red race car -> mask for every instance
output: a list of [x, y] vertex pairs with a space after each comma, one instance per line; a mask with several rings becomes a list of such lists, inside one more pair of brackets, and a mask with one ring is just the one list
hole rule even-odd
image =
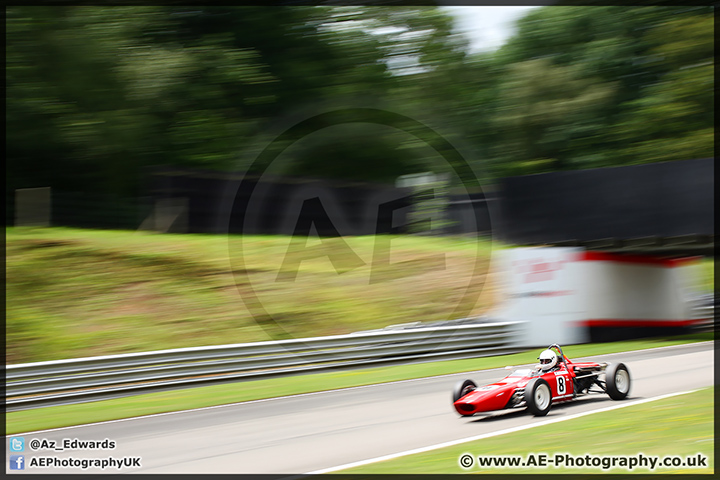
[[623, 363], [612, 364], [588, 362], [574, 363], [565, 357], [559, 345], [553, 344], [537, 358], [541, 361], [535, 368], [519, 369], [499, 381], [479, 388], [471, 379], [458, 382], [453, 391], [453, 406], [461, 416], [471, 416], [477, 413], [525, 407], [536, 416], [543, 416], [547, 414], [552, 404], [570, 401], [589, 393], [606, 393], [614, 400], [624, 399], [629, 393], [631, 381], [629, 371]]

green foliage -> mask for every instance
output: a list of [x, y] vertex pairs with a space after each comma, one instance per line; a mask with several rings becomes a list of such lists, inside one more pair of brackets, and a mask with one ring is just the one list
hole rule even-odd
[[[339, 275], [329, 257], [306, 258], [297, 266], [297, 281], [276, 281], [288, 252], [291, 237], [234, 236], [167, 234], [113, 230], [89, 230], [62, 228], [11, 227], [7, 229], [6, 309], [7, 363], [20, 363], [78, 357], [217, 344], [240, 343], [349, 333], [415, 321], [435, 321], [452, 318], [463, 299], [474, 303], [466, 308], [477, 316], [492, 306], [497, 298], [495, 280], [486, 276], [493, 244], [485, 238], [386, 236], [347, 237], [347, 246], [362, 259], [362, 265]], [[250, 307], [246, 287], [252, 288], [268, 319]], [[375, 264], [375, 255], [386, 247], [392, 269]], [[245, 282], [237, 273], [240, 254], [248, 276]], [[464, 292], [477, 284], [476, 295], [463, 296]], [[476, 262], [483, 271], [473, 283]]]
[[[553, 166], [543, 163], [543, 171], [597, 167], [623, 164], [685, 159], [712, 156], [712, 136], [708, 134], [712, 126], [712, 14], [705, 8], [595, 7], [550, 7], [533, 10], [518, 22], [518, 33], [498, 53], [501, 62], [507, 66], [502, 77], [501, 110], [495, 116], [501, 127], [511, 127], [495, 146], [496, 172], [508, 174], [537, 173], [535, 161], [541, 158], [555, 159]], [[542, 89], [546, 84], [556, 89]]]
[[649, 35], [658, 46], [652, 51], [658, 58], [662, 58], [672, 68], [660, 81], [647, 87], [645, 95], [627, 104], [629, 112], [626, 121], [614, 129], [616, 134], [624, 140], [627, 146], [619, 153], [628, 163], [643, 163], [674, 160], [680, 155], [690, 159], [714, 156], [713, 114], [714, 60], [712, 45], [703, 40], [713, 36], [713, 17], [698, 16], [686, 18], [682, 17], [667, 22], [656, 29]]
[[[505, 82], [500, 89], [498, 112], [494, 119], [503, 142], [500, 159], [526, 159], [537, 164], [540, 159], [554, 158], [553, 163], [545, 166], [552, 170], [567, 169], [578, 152], [578, 145], [591, 143], [598, 125], [598, 118], [615, 93], [615, 86], [610, 83], [603, 84], [595, 79], [582, 78], [574, 66], [553, 65], [549, 59], [541, 58], [513, 64], [509, 67]], [[510, 161], [503, 162], [513, 168], [508, 174], [535, 173], [522, 171], [523, 163]]]
[[[322, 107], [376, 106], [419, 119], [455, 144], [463, 143], [469, 160], [487, 183], [500, 176], [711, 156], [713, 152], [713, 14], [708, 7], [551, 6], [534, 9], [517, 22], [517, 33], [497, 52], [468, 55], [467, 40], [453, 29], [452, 17], [435, 7], [299, 6], [288, 7], [78, 6], [9, 6], [6, 11], [6, 126], [7, 189], [47, 185], [57, 189], [132, 195], [140, 193], [145, 166], [161, 164], [224, 170], [243, 170], [260, 132], [293, 112]], [[358, 127], [353, 133], [332, 139], [331, 134], [287, 153], [294, 159], [288, 174], [391, 182], [397, 175], [427, 171], [442, 173], [436, 154], [419, 140], [392, 131]]]

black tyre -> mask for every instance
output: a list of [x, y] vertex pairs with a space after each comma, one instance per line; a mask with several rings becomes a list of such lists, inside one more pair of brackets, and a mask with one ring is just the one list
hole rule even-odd
[[552, 402], [552, 392], [548, 383], [543, 378], [534, 378], [527, 383], [523, 395], [528, 409], [534, 416], [545, 416], [550, 409]]
[[455, 386], [453, 390], [453, 403], [477, 388], [476, 384], [471, 380], [465, 380], [463, 381], [459, 381]]
[[621, 363], [608, 365], [606, 372], [606, 391], [612, 400], [621, 400], [627, 397], [630, 391], [631, 381], [629, 371], [623, 363]]

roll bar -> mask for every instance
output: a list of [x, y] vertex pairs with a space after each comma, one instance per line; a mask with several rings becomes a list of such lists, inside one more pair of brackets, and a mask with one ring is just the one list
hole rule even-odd
[[565, 364], [567, 368], [567, 358], [565, 357], [561, 347], [557, 344], [553, 344], [548, 347], [548, 349], [550, 349], [555, 348], [559, 354], [562, 362], [565, 363]]

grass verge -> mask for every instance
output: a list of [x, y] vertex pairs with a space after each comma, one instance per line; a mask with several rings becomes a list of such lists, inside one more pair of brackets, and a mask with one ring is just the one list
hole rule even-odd
[[[6, 229], [6, 364], [12, 364], [178, 348], [343, 334], [415, 321], [434, 321], [453, 318], [456, 307], [467, 300], [467, 315], [479, 315], [494, 305], [496, 285], [488, 273], [491, 251], [498, 247], [486, 239], [465, 237], [365, 236], [321, 240], [327, 255], [316, 258], [302, 258], [286, 267], [291, 236], [234, 236], [47, 228], [11, 227]], [[307, 249], [321, 242], [317, 239], [309, 239]], [[297, 273], [280, 278], [279, 271]], [[462, 297], [472, 284], [473, 295]], [[255, 310], [249, 312], [246, 302]]]
[[[268, 398], [433, 376], [532, 363], [537, 356], [537, 349], [521, 353], [482, 358], [436, 362], [322, 373], [242, 382], [147, 394], [89, 403], [43, 408], [10, 413], [6, 413], [6, 432], [10, 434], [125, 418]], [[663, 339], [647, 339], [599, 344], [566, 346], [563, 352], [570, 358], [637, 350], [702, 341], [712, 340], [712, 333], [680, 336]]]
[[[330, 255], [301, 260], [294, 280], [281, 280], [279, 275], [290, 248], [290, 236], [233, 236], [51, 228], [10, 227], [6, 231], [6, 364], [12, 364], [178, 348], [342, 334], [402, 323], [436, 321], [458, 316], [454, 313], [462, 301], [468, 316], [482, 314], [495, 305], [500, 285], [495, 274], [489, 271], [492, 252], [505, 247], [482, 237], [361, 236], [323, 241], [322, 250]], [[714, 286], [713, 260], [700, 261], [698, 277], [709, 292]], [[267, 315], [249, 311], [245, 303], [263, 306]], [[321, 242], [309, 239], [307, 249]], [[253, 291], [258, 302], [249, 301]]]
[[[713, 387], [690, 393], [607, 412], [601, 412], [556, 424], [538, 427], [436, 450], [357, 467], [337, 472], [344, 474], [444, 474], [470, 473], [541, 474], [570, 473], [655, 473], [714, 474], [714, 458]], [[693, 457], [700, 453], [707, 457], [707, 468], [674, 467], [650, 469], [638, 467], [631, 470], [617, 466], [604, 470], [601, 466], [588, 468], [549, 465], [548, 467], [490, 467], [478, 465], [478, 456], [520, 456], [526, 462], [530, 453], [534, 453], [536, 461], [541, 453], [552, 459], [567, 454], [577, 457], [588, 455], [595, 457], [624, 456], [668, 456]], [[475, 458], [473, 465], [466, 469], [459, 466], [459, 458], [467, 453]]]

